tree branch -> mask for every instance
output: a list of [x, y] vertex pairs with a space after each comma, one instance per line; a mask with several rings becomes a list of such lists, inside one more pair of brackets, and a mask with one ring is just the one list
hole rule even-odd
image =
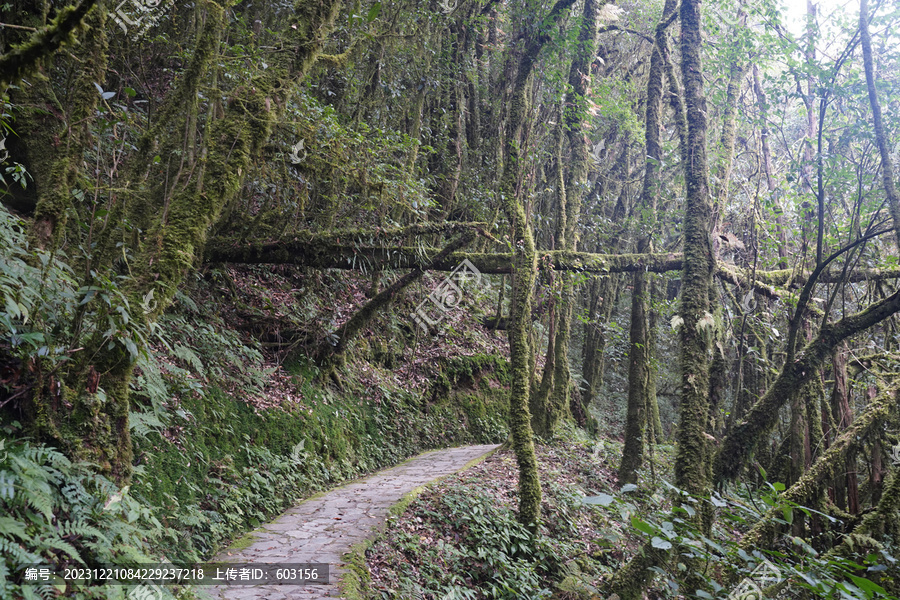
[[41, 60], [51, 55], [64, 45], [74, 43], [73, 32], [82, 25], [85, 15], [96, 4], [97, 0], [84, 0], [76, 6], [70, 6], [62, 8], [51, 23], [35, 32], [28, 40], [0, 57], [0, 89], [4, 89], [9, 85], [17, 82]]
[[836, 322], [823, 325], [816, 338], [797, 354], [795, 360], [784, 365], [778, 376], [763, 396], [747, 413], [743, 419], [725, 439], [716, 457], [714, 469], [716, 483], [721, 484], [738, 476], [765, 432], [775, 423], [780, 408], [793, 399], [843, 340], [876, 324], [900, 310], [900, 290], [858, 313], [846, 317]]

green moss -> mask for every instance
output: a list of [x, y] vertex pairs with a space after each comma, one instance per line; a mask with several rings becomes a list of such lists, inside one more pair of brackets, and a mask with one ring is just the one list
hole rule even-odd
[[[477, 442], [499, 442], [507, 436], [505, 423], [506, 391], [500, 387], [491, 394], [467, 394], [465, 401], [452, 394], [428, 404], [423, 397], [396, 389], [382, 402], [369, 401], [351, 393], [337, 395], [311, 384], [313, 372], [296, 364], [290, 368], [301, 382], [298, 392], [306, 406], [260, 411], [218, 389], [209, 389], [201, 396], [185, 396], [176, 410], [185, 416], [177, 426], [182, 431], [175, 442], [139, 440], [138, 458], [140, 462], [132, 489], [151, 505], [174, 507], [167, 516], [180, 532], [170, 554], [184, 557], [209, 556], [236, 534], [251, 529], [305, 497], [339, 482], [388, 466], [427, 449]], [[299, 442], [304, 442], [297, 462], [291, 457]]]
[[372, 544], [373, 540], [364, 540], [352, 546], [345, 556], [345, 563], [347, 567], [347, 571], [338, 584], [341, 592], [341, 597], [347, 600], [365, 600], [368, 596], [367, 591], [371, 577], [366, 562], [366, 553]]
[[434, 388], [439, 392], [464, 387], [486, 391], [491, 389], [491, 381], [502, 386], [508, 386], [511, 380], [510, 365], [506, 359], [500, 356], [484, 354], [477, 354], [470, 356], [459, 356], [448, 358], [442, 365]]
[[254, 544], [257, 539], [254, 535], [254, 532], [248, 532], [239, 538], [231, 543], [228, 547], [229, 552], [233, 551], [236, 552], [247, 548]]

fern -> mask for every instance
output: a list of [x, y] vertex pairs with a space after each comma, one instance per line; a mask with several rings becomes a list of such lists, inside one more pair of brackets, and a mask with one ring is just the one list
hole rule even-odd
[[76, 537], [89, 536], [100, 540], [107, 541], [105, 534], [98, 529], [80, 520], [78, 521], [63, 521], [58, 523], [58, 528], [59, 534], [63, 536]]
[[[100, 564], [130, 564], [160, 561], [150, 556], [148, 542], [160, 537], [162, 528], [150, 509], [131, 498], [107, 479], [93, 472], [88, 465], [71, 462], [55, 449], [32, 445], [26, 442], [4, 443], [0, 454], [0, 474], [3, 482], [0, 497], [0, 574], [0, 598], [55, 598], [62, 591], [77, 598], [123, 598], [122, 588], [94, 585], [90, 582], [69, 582], [66, 590], [44, 585], [23, 585], [17, 581], [24, 566], [39, 564], [57, 566], [63, 563]], [[121, 502], [107, 503], [114, 496]]]
[[87, 564], [77, 549], [70, 543], [55, 536], [44, 538], [34, 538], [33, 543], [37, 550], [43, 555], [50, 555], [50, 551], [58, 551], [64, 553], [76, 561], [81, 564]]
[[7, 539], [0, 538], [0, 556], [3, 556], [8, 564], [11, 560], [14, 566], [20, 566], [30, 564], [35, 564], [40, 562], [38, 555], [29, 552], [19, 544]]
[[178, 344], [173, 347], [173, 353], [175, 356], [191, 366], [205, 379], [206, 377], [206, 370], [199, 356], [192, 349], [180, 344]]
[[52, 499], [47, 495], [37, 490], [25, 489], [21, 495], [27, 505], [44, 516], [48, 524], [53, 522], [53, 514]]
[[24, 541], [27, 537], [26, 527], [20, 522], [13, 518], [9, 517], [0, 517], [0, 536], [7, 538], [16, 537]]

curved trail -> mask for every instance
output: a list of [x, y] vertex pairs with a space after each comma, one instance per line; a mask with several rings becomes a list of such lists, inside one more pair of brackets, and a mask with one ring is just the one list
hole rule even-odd
[[405, 494], [438, 478], [460, 471], [470, 462], [496, 449], [496, 445], [480, 445], [431, 451], [418, 456], [400, 465], [334, 489], [299, 504], [253, 533], [254, 541], [250, 546], [239, 551], [217, 556], [214, 562], [257, 563], [330, 563], [330, 585], [228, 585], [197, 589], [221, 600], [309, 600], [339, 596], [336, 584], [343, 571], [343, 555], [355, 544], [373, 535], [375, 528], [384, 523], [390, 507]]

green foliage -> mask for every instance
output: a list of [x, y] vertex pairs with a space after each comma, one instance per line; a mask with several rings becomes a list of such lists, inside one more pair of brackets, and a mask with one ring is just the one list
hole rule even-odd
[[[639, 492], [634, 485], [616, 495], [604, 494], [583, 498], [582, 502], [609, 516], [614, 520], [618, 517], [632, 533], [654, 548], [674, 552], [671, 563], [653, 568], [661, 585], [657, 591], [662, 597], [727, 598], [739, 587], [755, 590], [755, 585], [766, 591], [766, 597], [855, 599], [896, 598], [897, 562], [890, 547], [877, 543], [870, 545], [871, 539], [855, 540], [852, 535], [846, 537], [851, 548], [858, 542], [860, 549], [869, 548], [861, 553], [861, 561], [820, 553], [805, 539], [789, 534], [794, 514], [817, 515], [828, 527], [837, 528], [838, 520], [813, 509], [786, 501], [780, 497], [784, 484], [767, 484], [755, 492], [743, 487], [732, 495], [692, 496], [667, 484], [670, 494]], [[769, 508], [777, 508], [782, 516], [774, 521], [786, 530], [772, 546], [773, 550], [744, 549], [733, 533], [747, 530], [764, 518]], [[689, 563], [702, 566], [700, 572], [689, 573], [704, 581], [704, 589], [684, 589], [687, 575], [685, 564]], [[716, 511], [717, 523], [710, 535], [705, 534], [697, 516], [707, 510]]]
[[369, 220], [372, 214], [383, 215], [397, 209], [422, 217], [433, 204], [427, 190], [427, 179], [417, 177], [405, 169], [403, 160], [416, 142], [397, 130], [377, 128], [364, 122], [350, 123], [328, 105], [319, 101], [305, 91], [299, 91], [285, 112], [289, 125], [276, 133], [273, 146], [275, 167], [266, 177], [249, 181], [251, 192], [245, 196], [245, 205], [233, 207], [222, 225], [231, 233], [256, 239], [290, 233], [287, 227], [296, 226], [303, 215], [319, 215], [320, 222], [328, 224], [339, 214], [341, 219], [357, 223], [357, 219]]
[[[292, 369], [298, 382], [296, 393], [305, 403], [261, 411], [214, 386], [199, 390], [187, 371], [167, 364], [165, 378], [148, 364], [139, 377], [139, 395], [148, 395], [143, 410], [132, 415], [139, 465], [135, 470], [134, 494], [150, 505], [167, 508], [159, 517], [166, 525], [164, 546], [172, 557], [193, 561], [210, 555], [240, 532], [255, 527], [303, 497], [345, 479], [391, 465], [419, 451], [464, 442], [494, 442], [504, 439], [507, 432], [501, 424], [505, 397], [480, 401], [483, 413], [480, 420], [471, 420], [465, 429], [464, 407], [445, 401], [429, 406], [426, 412], [418, 394], [383, 388], [384, 399], [378, 402], [354, 395], [339, 395], [311, 384], [306, 368], [297, 365]], [[172, 392], [180, 394], [178, 403], [170, 402]]]
[[54, 254], [32, 249], [27, 242], [23, 224], [12, 216], [4, 207], [0, 206], [0, 290], [3, 299], [0, 305], [0, 348], [9, 359], [28, 366], [38, 380], [42, 373], [52, 373], [64, 363], [72, 360], [87, 339], [96, 338], [112, 347], [119, 345], [125, 348], [132, 359], [136, 359], [148, 342], [149, 330], [133, 317], [133, 309], [120, 289], [121, 281], [104, 277], [94, 272], [92, 285], [82, 285], [76, 273], [65, 261], [66, 257], [60, 251]]
[[400, 530], [392, 534], [391, 545], [408, 557], [416, 571], [408, 570], [398, 581], [397, 589], [380, 592], [382, 598], [407, 598], [417, 594], [438, 598], [536, 599], [550, 597], [550, 591], [545, 584], [545, 576], [557, 568], [556, 550], [545, 537], [533, 534], [523, 525], [518, 522], [514, 511], [497, 503], [493, 497], [483, 491], [457, 488], [441, 497], [437, 512], [417, 506], [412, 517], [418, 521], [427, 520], [442, 529], [451, 531], [457, 542], [451, 545], [440, 539], [436, 545], [426, 542], [416, 533]]
[[58, 571], [64, 567], [119, 565], [160, 562], [151, 548], [162, 540], [163, 527], [150, 508], [131, 496], [127, 487], [121, 489], [93, 471], [92, 465], [72, 462], [56, 450], [27, 442], [0, 438], [0, 521], [0, 598], [52, 598], [60, 591], [68, 598], [87, 599], [122, 599], [130, 588], [119, 586], [99, 586], [57, 578], [46, 582], [26, 584], [23, 578], [26, 566], [42, 565]]

